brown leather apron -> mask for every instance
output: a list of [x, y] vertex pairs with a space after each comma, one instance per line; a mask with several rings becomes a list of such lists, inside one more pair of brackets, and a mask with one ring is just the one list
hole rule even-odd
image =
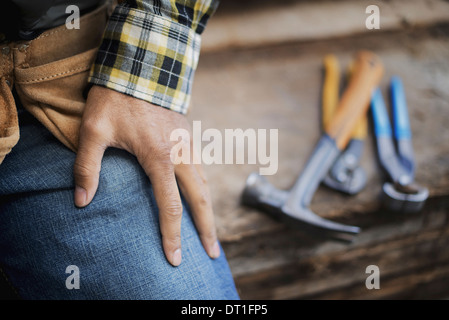
[[78, 135], [81, 118], [85, 104], [83, 92], [87, 84], [88, 75], [95, 58], [111, 9], [111, 5], [105, 4], [80, 18], [80, 29], [69, 29], [64, 25], [46, 31], [34, 40], [13, 42], [0, 46], [0, 164], [19, 140], [19, 126], [16, 106], [12, 92], [13, 85], [25, 109], [38, 119], [53, 135], [71, 150], [76, 151], [78, 143]]

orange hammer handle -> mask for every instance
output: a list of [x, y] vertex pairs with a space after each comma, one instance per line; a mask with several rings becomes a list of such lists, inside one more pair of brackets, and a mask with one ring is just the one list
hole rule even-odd
[[[355, 127], [352, 134], [351, 139], [363, 140], [366, 138], [368, 129], [368, 116], [366, 113], [358, 122]], [[347, 81], [349, 82], [354, 71], [354, 63], [352, 63], [348, 66], [347, 75]]]
[[333, 54], [329, 54], [324, 57], [324, 79], [322, 97], [322, 115], [323, 129], [326, 130], [334, 117], [337, 109], [339, 99], [340, 67], [337, 58]]
[[357, 55], [355, 62], [353, 71], [350, 82], [341, 99], [338, 105], [336, 113], [334, 117], [325, 130], [330, 137], [335, 140], [337, 146], [341, 151], [345, 148], [351, 137], [357, 124], [367, 113], [372, 93], [379, 84], [383, 74], [383, 66], [381, 61], [374, 53], [367, 51], [360, 51]]

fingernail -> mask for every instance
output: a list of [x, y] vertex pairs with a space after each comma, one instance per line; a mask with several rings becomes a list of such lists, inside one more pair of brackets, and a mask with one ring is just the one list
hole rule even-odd
[[181, 249], [177, 249], [173, 254], [172, 261], [172, 265], [177, 266], [179, 266], [181, 262], [182, 258]]
[[219, 257], [220, 255], [220, 248], [218, 242], [219, 241], [216, 241], [213, 246], [212, 251], [212, 258], [214, 258], [214, 259]]
[[85, 189], [81, 187], [77, 186], [75, 188], [74, 200], [76, 206], [81, 207], [85, 206], [87, 201], [87, 193]]

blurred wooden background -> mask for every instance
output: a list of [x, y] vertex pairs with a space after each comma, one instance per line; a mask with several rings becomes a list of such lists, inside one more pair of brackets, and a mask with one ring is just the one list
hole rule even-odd
[[[382, 58], [386, 70], [382, 85], [384, 93], [391, 75], [399, 75], [403, 80], [409, 108], [417, 165], [416, 180], [430, 189], [430, 198], [421, 214], [408, 215], [386, 212], [380, 207], [379, 192], [384, 178], [376, 160], [371, 128], [365, 144], [362, 165], [368, 174], [368, 185], [358, 195], [349, 197], [320, 186], [311, 203], [314, 212], [324, 217], [362, 227], [362, 233], [350, 245], [317, 239], [299, 230], [294, 230], [258, 211], [242, 207], [238, 201], [247, 176], [258, 169], [257, 165], [205, 165], [212, 192], [219, 236], [230, 264], [242, 299], [420, 299], [449, 297], [449, 108], [449, 2], [441, 0], [339, 1], [310, 1], [224, 0], [203, 34], [203, 48], [193, 90], [193, 97], [190, 120], [202, 120], [202, 128], [233, 129], [279, 129], [279, 169], [276, 175], [267, 177], [278, 188], [289, 188], [300, 172], [320, 136], [320, 96], [322, 81], [322, 59], [326, 53], [335, 53], [344, 67], [359, 49], [372, 50]], [[372, 263], [380, 268], [380, 290], [368, 290], [365, 286], [365, 268]], [[366, 7], [373, 4], [380, 7], [380, 30], [366, 30]]]

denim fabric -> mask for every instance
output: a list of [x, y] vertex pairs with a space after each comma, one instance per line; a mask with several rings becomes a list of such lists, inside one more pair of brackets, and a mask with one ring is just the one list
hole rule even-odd
[[[124, 151], [111, 148], [106, 151], [102, 164], [99, 187], [92, 203], [84, 209], [75, 208], [73, 200], [74, 185], [72, 172], [75, 154], [64, 146], [27, 112], [19, 107], [20, 141], [0, 166], [0, 264], [21, 297], [30, 299], [239, 299], [223, 250], [219, 259], [211, 260], [203, 248], [186, 205], [182, 221], [182, 247], [183, 259], [180, 267], [172, 267], [167, 261], [162, 250], [157, 209], [150, 182], [134, 157]], [[68, 276], [65, 272], [68, 265], [76, 265], [80, 272], [80, 289], [67, 290], [65, 282]]]

